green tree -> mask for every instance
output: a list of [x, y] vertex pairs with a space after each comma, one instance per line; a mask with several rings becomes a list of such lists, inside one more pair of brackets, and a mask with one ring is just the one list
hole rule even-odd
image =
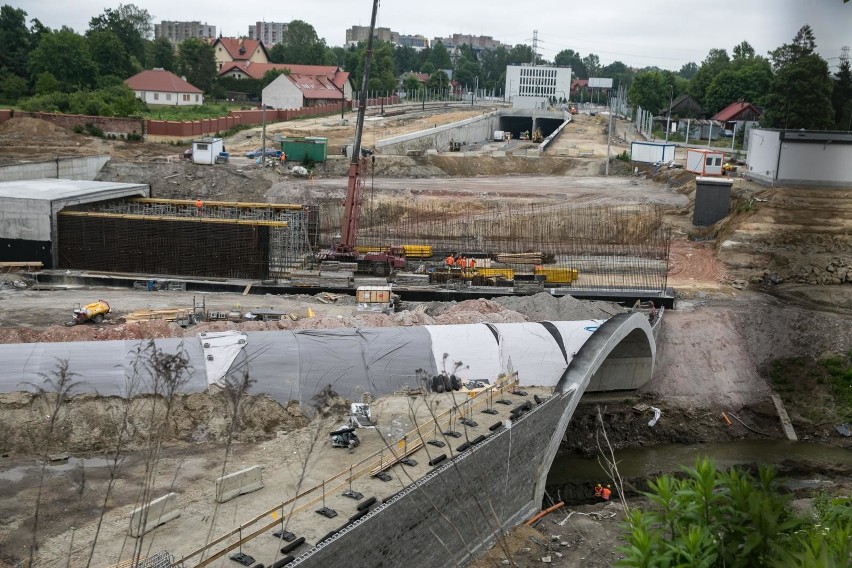
[[589, 77], [598, 77], [601, 67], [599, 57], [595, 54], [591, 53], [583, 58], [583, 62]]
[[61, 88], [60, 82], [49, 72], [42, 72], [36, 78], [34, 88], [34, 93], [37, 95], [43, 95], [59, 91]]
[[21, 9], [17, 9], [4, 4], [0, 9], [0, 43], [3, 47], [0, 51], [0, 70], [6, 70], [9, 74], [21, 77], [27, 76], [27, 58], [31, 45], [31, 35], [26, 26], [26, 19], [27, 13]]
[[766, 127], [798, 129], [825, 129], [834, 128], [836, 121], [831, 99], [832, 85], [827, 63], [815, 52], [816, 44], [811, 27], [805, 24], [799, 31], [791, 44], [785, 44], [770, 53], [775, 74], [765, 102], [765, 111], [761, 118], [761, 124]]
[[270, 61], [276, 63], [310, 65], [324, 65], [331, 61], [336, 61], [336, 57], [329, 53], [325, 41], [319, 38], [316, 31], [312, 25], [301, 20], [293, 20], [288, 24], [288, 29], [281, 42], [275, 45], [270, 51]]
[[151, 26], [151, 17], [146, 10], [139, 8], [132, 4], [122, 5], [115, 9], [106, 8], [102, 14], [91, 19], [89, 25], [89, 32], [111, 30], [121, 42], [128, 57], [133, 59], [132, 66], [136, 69], [141, 69], [145, 59], [145, 39], [150, 32]]
[[729, 104], [738, 100], [742, 100], [758, 105], [763, 105], [764, 97], [770, 86], [773, 78], [771, 67], [767, 59], [760, 57], [755, 57], [751, 60], [739, 65], [735, 64], [720, 72], [709, 85], [705, 95], [705, 108], [710, 115], [714, 114]]
[[35, 77], [44, 72], [51, 73], [61, 84], [63, 90], [68, 91], [94, 86], [97, 71], [95, 63], [91, 59], [86, 40], [68, 28], [64, 28], [56, 32], [42, 34], [38, 47], [29, 54], [29, 63], [30, 75]]
[[688, 62], [682, 66], [678, 73], [682, 77], [686, 79], [691, 79], [697, 74], [698, 70], [698, 65], [694, 62]]
[[850, 72], [850, 61], [847, 59], [842, 61], [836, 74], [832, 94], [833, 104], [835, 115], [836, 124], [835, 128], [839, 130], [852, 130], [852, 72]]
[[755, 56], [755, 50], [748, 41], [743, 41], [732, 49], [734, 62], [747, 61], [753, 59]]
[[146, 59], [150, 68], [162, 68], [174, 72], [177, 68], [177, 59], [175, 55], [175, 49], [171, 42], [166, 37], [160, 37], [147, 44], [147, 55]]
[[12, 73], [8, 70], [4, 69], [0, 69], [0, 101], [14, 103], [27, 93], [27, 80]]
[[374, 48], [371, 65], [370, 76], [368, 84], [368, 90], [383, 96], [387, 93], [392, 93], [396, 91], [397, 85], [397, 80], [395, 72], [394, 51], [393, 45], [387, 42], [374, 42]]
[[179, 74], [185, 77], [188, 82], [207, 93], [215, 84], [218, 74], [215, 53], [213, 46], [196, 38], [189, 38], [181, 43], [179, 48], [178, 67]]
[[670, 82], [662, 72], [654, 70], [638, 73], [633, 80], [628, 91], [628, 96], [631, 102], [635, 106], [640, 106], [645, 110], [655, 113], [663, 109], [667, 108], [670, 92]]
[[432, 45], [427, 63], [431, 63], [435, 70], [448, 69], [452, 69], [453, 65], [448, 51], [441, 41], [437, 41]]
[[396, 74], [401, 74], [406, 72], [418, 70], [420, 66], [420, 60], [417, 52], [413, 47], [407, 46], [397, 46], [394, 51], [395, 67]]
[[439, 70], [432, 74], [427, 82], [427, 87], [431, 90], [440, 92], [443, 96], [445, 94], [450, 84], [449, 76], [443, 70]]
[[796, 518], [789, 509], [790, 496], [782, 494], [779, 482], [771, 469], [760, 468], [757, 478], [736, 469], [719, 473], [710, 459], [698, 460], [695, 468], [685, 469], [685, 479], [662, 476], [649, 483], [650, 491], [645, 494], [653, 504], [648, 510], [633, 509], [626, 518], [629, 527], [628, 546], [620, 549], [626, 556], [616, 565], [626, 567], [702, 567], [706, 568], [739, 567], [757, 568], [779, 566], [845, 566], [849, 559], [852, 530], [852, 510], [847, 499], [826, 505], [815, 519]]
[[511, 49], [508, 53], [507, 64], [512, 65], [520, 65], [525, 63], [527, 64], [532, 63], [533, 57], [533, 51], [530, 46], [523, 44], [517, 44], [511, 48]]
[[577, 78], [585, 79], [589, 79], [589, 73], [585, 64], [579, 52], [576, 52], [572, 49], [566, 49], [557, 53], [554, 59], [555, 65], [561, 67], [570, 67], [573, 75]]
[[717, 75], [729, 65], [730, 60], [726, 49], [710, 49], [710, 51], [702, 63], [696, 74], [690, 82], [689, 93], [693, 98], [703, 106], [707, 106], [704, 101], [707, 89]]
[[620, 61], [616, 61], [604, 67], [600, 70], [600, 76], [614, 79], [614, 87], [622, 87], [629, 88], [632, 82], [634, 75], [634, 73], [627, 65]]
[[423, 64], [421, 68], [421, 72], [426, 74], [428, 75], [432, 75], [436, 70], [435, 66], [430, 62], [428, 60], [427, 62]]
[[502, 93], [505, 86], [505, 72], [508, 61], [508, 50], [502, 45], [496, 49], [483, 51], [480, 55], [480, 64], [484, 81], [484, 87], [488, 90], [494, 90], [495, 92]]
[[103, 30], [92, 30], [87, 33], [86, 38], [90, 55], [97, 68], [98, 75], [113, 75], [124, 79], [133, 74], [133, 67], [122, 43], [116, 34], [107, 28]]
[[404, 77], [403, 82], [403, 90], [408, 93], [413, 93], [419, 90], [421, 86], [419, 79], [413, 75], [409, 74]]

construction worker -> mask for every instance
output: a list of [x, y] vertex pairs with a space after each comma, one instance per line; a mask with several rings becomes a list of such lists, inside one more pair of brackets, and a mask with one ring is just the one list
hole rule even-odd
[[451, 254], [446, 258], [446, 262], [447, 268], [451, 270], [454, 266], [455, 262], [455, 257]]
[[602, 497], [602, 493], [603, 489], [602, 485], [599, 483], [595, 485], [594, 492], [594, 496], [600, 498]]
[[606, 501], [610, 501], [611, 491], [611, 490], [609, 483], [606, 487], [602, 488], [601, 495], [602, 499]]
[[475, 258], [471, 258], [470, 260], [469, 258], [469, 268], [474, 271], [476, 264]]

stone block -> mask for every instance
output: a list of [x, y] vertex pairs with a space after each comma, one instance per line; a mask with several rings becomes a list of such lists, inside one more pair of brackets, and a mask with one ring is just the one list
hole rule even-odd
[[255, 466], [227, 475], [217, 478], [216, 483], [216, 498], [217, 502], [222, 503], [241, 495], [259, 490], [263, 488], [262, 475], [262, 468], [259, 466]]
[[134, 510], [131, 514], [129, 534], [134, 537], [139, 537], [170, 520], [174, 519], [180, 516], [180, 510], [177, 504], [177, 493], [170, 493], [154, 500], [143, 506]]

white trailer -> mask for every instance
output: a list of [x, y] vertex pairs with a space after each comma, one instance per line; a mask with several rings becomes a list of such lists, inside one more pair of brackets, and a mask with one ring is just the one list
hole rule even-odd
[[193, 141], [192, 146], [192, 161], [196, 164], [203, 164], [212, 165], [217, 163], [217, 159], [224, 150], [224, 144], [222, 138], [205, 138]]
[[636, 162], [649, 163], [668, 162], [675, 159], [675, 151], [676, 145], [673, 143], [649, 142], [631, 142], [631, 161]]
[[696, 173], [700, 176], [704, 176], [723, 175], [724, 152], [713, 150], [689, 148], [687, 151], [686, 170]]

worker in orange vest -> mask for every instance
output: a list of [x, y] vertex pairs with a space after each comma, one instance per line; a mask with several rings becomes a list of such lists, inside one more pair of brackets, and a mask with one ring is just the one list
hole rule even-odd
[[455, 259], [451, 253], [446, 259], [446, 264], [448, 269], [452, 269], [455, 263]]
[[466, 258], [462, 255], [460, 255], [457, 259], [457, 266], [462, 270], [464, 270], [466, 266]]
[[602, 493], [603, 489], [602, 485], [599, 483], [595, 485], [594, 492], [594, 496], [597, 497], [602, 497]]
[[469, 267], [472, 271], [475, 268], [476, 264], [476, 262], [474, 258], [470, 258], [472, 259], [469, 259]]
[[606, 487], [602, 488], [601, 492], [601, 496], [603, 500], [608, 501], [610, 500], [611, 492], [610, 486], [609, 483]]

